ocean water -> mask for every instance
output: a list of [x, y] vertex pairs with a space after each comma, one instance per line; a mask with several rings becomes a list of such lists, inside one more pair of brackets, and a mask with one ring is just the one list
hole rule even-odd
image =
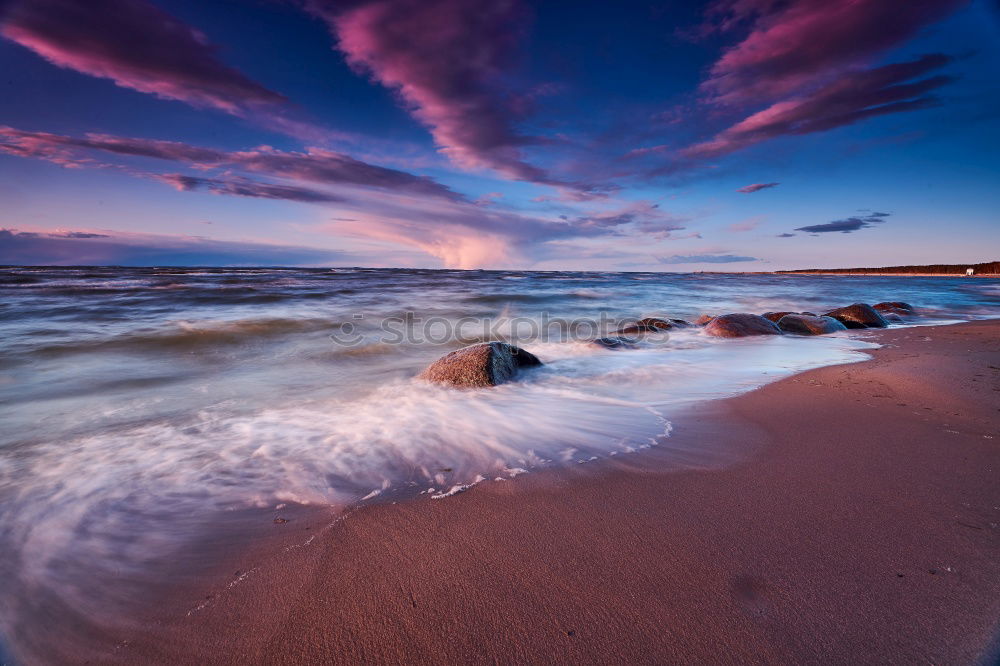
[[[820, 312], [854, 302], [909, 301], [922, 311], [915, 324], [939, 324], [1000, 315], [1000, 280], [958, 278], [338, 269], [9, 268], [0, 270], [0, 570], [7, 584], [0, 594], [0, 628], [10, 641], [33, 599], [45, 598], [65, 613], [94, 614], [94, 585], [128, 573], [141, 577], [163, 558], [182, 552], [196, 530], [246, 508], [298, 503], [343, 505], [405, 489], [437, 496], [481, 479], [507, 478], [545, 465], [576, 464], [655, 446], [670, 449], [671, 416], [692, 403], [739, 393], [806, 368], [859, 360], [872, 345], [850, 332], [815, 338], [789, 337], [717, 340], [692, 327], [652, 337], [633, 350], [611, 351], [587, 343], [623, 320], [651, 314], [693, 320], [702, 314], [783, 310]], [[538, 355], [546, 364], [510, 384], [486, 390], [458, 390], [429, 385], [415, 375], [445, 352], [487, 339], [508, 339]]]

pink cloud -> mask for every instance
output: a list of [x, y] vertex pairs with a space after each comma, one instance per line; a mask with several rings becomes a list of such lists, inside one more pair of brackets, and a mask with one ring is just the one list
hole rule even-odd
[[153, 178], [172, 186], [179, 191], [205, 190], [215, 194], [267, 199], [293, 201], [308, 203], [322, 203], [345, 202], [344, 198], [336, 195], [302, 187], [261, 182], [239, 178], [208, 178], [177, 174], [154, 175]]
[[643, 200], [626, 203], [610, 210], [604, 210], [573, 218], [562, 216], [562, 218], [572, 222], [573, 226], [578, 228], [600, 230], [616, 235], [622, 232], [629, 234], [636, 231], [654, 238], [661, 239], [672, 237], [672, 232], [683, 229], [688, 218], [679, 217], [662, 210], [658, 204]]
[[[327, 230], [340, 236], [374, 239], [416, 249], [438, 258], [446, 266], [464, 268], [508, 266], [546, 253], [551, 244], [570, 239], [597, 239], [638, 237], [662, 240], [681, 227], [682, 220], [645, 201], [622, 203], [606, 200], [584, 202], [585, 212], [560, 217], [531, 215], [500, 206], [497, 197], [491, 196], [492, 206], [466, 198], [429, 179], [360, 162], [329, 151], [286, 152], [267, 147], [230, 152], [175, 142], [91, 134], [81, 138], [0, 127], [0, 152], [55, 161], [71, 161], [75, 166], [116, 169], [130, 175], [162, 182], [180, 191], [204, 191], [221, 195], [282, 200], [329, 205], [337, 214], [326, 223]], [[108, 164], [91, 159], [90, 154], [151, 159], [183, 164], [198, 170], [198, 174], [156, 173], [126, 164]], [[249, 178], [246, 174], [265, 177], [277, 183]]]
[[666, 152], [672, 148], [669, 144], [660, 144], [655, 146], [635, 148], [629, 151], [623, 156], [625, 159]]
[[936, 76], [916, 81], [911, 81], [951, 61], [947, 56], [935, 53], [910, 62], [898, 63], [864, 71], [853, 72], [809, 94], [777, 102], [735, 124], [709, 140], [687, 148], [683, 154], [689, 157], [710, 157], [722, 155], [780, 136], [819, 132], [850, 124], [875, 116], [927, 108], [936, 104], [938, 100], [927, 93], [953, 80], [946, 76]]
[[680, 219], [646, 201], [631, 202], [610, 210], [596, 210], [584, 216], [549, 218], [524, 214], [513, 210], [478, 205], [473, 202], [451, 202], [439, 199], [422, 199], [382, 196], [368, 201], [353, 211], [352, 218], [332, 222], [326, 227], [329, 232], [377, 239], [415, 248], [439, 258], [445, 266], [456, 268], [502, 268], [529, 263], [552, 252], [554, 248], [568, 241], [587, 239], [604, 242], [614, 239], [662, 239], [669, 237], [671, 232], [682, 228]]
[[680, 151], [679, 156], [698, 159], [719, 156], [780, 136], [813, 133], [853, 124], [871, 117], [926, 108], [937, 103], [928, 93], [952, 80], [943, 76], [912, 80], [950, 61], [944, 54], [928, 55], [913, 61], [866, 69], [876, 58], [917, 35], [921, 29], [946, 17], [969, 0], [913, 0], [904, 4], [882, 0], [717, 0], [709, 9], [701, 33], [745, 31], [744, 36], [721, 54], [700, 86], [703, 104], [711, 105], [711, 118], [742, 110], [743, 118], [712, 137]]
[[757, 216], [732, 224], [727, 227], [727, 231], [734, 233], [740, 233], [749, 232], [757, 229], [764, 220], [764, 216]]
[[130, 157], [140, 157], [182, 163], [203, 171], [214, 169], [235, 169], [271, 177], [305, 181], [330, 186], [355, 186], [393, 190], [459, 200], [459, 194], [429, 178], [360, 161], [342, 153], [310, 147], [303, 152], [281, 151], [265, 146], [245, 151], [229, 152], [177, 142], [89, 133], [81, 138], [41, 132], [33, 132], [0, 126], [0, 151], [26, 157], [36, 157], [71, 167], [107, 167], [88, 156], [93, 152]]
[[345, 9], [339, 3], [314, 0], [305, 2], [308, 9], [328, 22], [350, 64], [398, 93], [409, 111], [430, 129], [435, 141], [452, 161], [465, 168], [491, 168], [510, 178], [545, 183], [553, 182], [543, 170], [524, 161], [523, 147], [538, 140], [519, 133], [515, 126], [531, 94], [519, 96], [508, 93], [503, 80], [528, 20], [528, 13], [518, 0], [373, 0]]
[[740, 187], [735, 191], [739, 193], [752, 193], [778, 186], [781, 183], [774, 182], [770, 183], [757, 183]]
[[89, 75], [112, 80], [119, 86], [201, 107], [210, 107], [237, 114], [250, 107], [284, 102], [282, 96], [253, 81], [218, 58], [216, 49], [202, 33], [176, 19], [145, 0], [14, 0], [7, 9], [0, 30], [3, 36], [35, 52], [56, 65]]
[[912, 37], [923, 27], [945, 17], [968, 0], [911, 0], [905, 3], [896, 3], [883, 0], [798, 0], [794, 2], [776, 2], [772, 0], [724, 0], [713, 5], [711, 16], [721, 18], [720, 29], [728, 30], [749, 21], [751, 25], [749, 35], [726, 51], [711, 69], [710, 76], [702, 85], [702, 90], [716, 102], [731, 104], [773, 100], [826, 80], [847, 68], [856, 66]]

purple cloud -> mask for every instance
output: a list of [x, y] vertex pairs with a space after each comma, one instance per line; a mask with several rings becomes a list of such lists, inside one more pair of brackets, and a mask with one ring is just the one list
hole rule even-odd
[[629, 232], [636, 231], [658, 238], [670, 237], [671, 232], [684, 229], [683, 224], [689, 220], [671, 214], [661, 210], [659, 205], [645, 201], [634, 201], [616, 210], [602, 212], [571, 218], [565, 215], [559, 217], [569, 222], [577, 229], [605, 230], [612, 233], [619, 228], [626, 228]]
[[723, 155], [780, 136], [805, 134], [829, 130], [875, 116], [927, 108], [937, 104], [937, 99], [927, 93], [953, 80], [946, 76], [936, 76], [916, 81], [911, 80], [950, 62], [950, 58], [941, 54], [925, 55], [914, 61], [889, 65], [869, 70], [849, 73], [842, 78], [805, 96], [778, 102], [750, 116], [720, 133], [710, 140], [693, 146], [684, 151], [685, 156], [706, 157]]
[[775, 182], [769, 183], [757, 183], [741, 187], [735, 191], [739, 193], [753, 193], [762, 190], [778, 186], [781, 183]]
[[728, 254], [697, 254], [695, 255], [674, 255], [670, 257], [657, 257], [657, 261], [663, 264], [683, 264], [706, 263], [733, 263], [759, 261], [759, 259], [754, 257]]
[[[629, 202], [611, 210], [608, 201], [589, 204], [590, 212], [557, 218], [529, 215], [466, 198], [428, 178], [364, 163], [331, 151], [312, 149], [302, 152], [289, 152], [263, 147], [247, 151], [223, 151], [180, 143], [93, 134], [80, 138], [0, 127], [0, 152], [49, 160], [68, 167], [112, 169], [143, 178], [153, 179], [183, 191], [201, 190], [224, 195], [331, 204], [337, 211], [325, 228], [339, 236], [374, 238], [418, 249], [439, 258], [446, 266], [463, 268], [500, 267], [547, 253], [556, 244], [569, 240], [605, 237], [639, 237], [662, 239], [681, 227], [682, 221], [649, 202]], [[201, 173], [156, 173], [127, 164], [99, 162], [96, 156], [151, 159], [187, 165]], [[270, 182], [249, 178], [248, 174], [284, 182]], [[312, 182], [325, 188], [303, 185]]]
[[461, 195], [429, 178], [398, 170], [365, 163], [344, 154], [311, 147], [304, 152], [280, 151], [266, 146], [247, 151], [228, 152], [176, 142], [93, 134], [78, 138], [49, 133], [26, 131], [0, 125], [0, 151], [25, 157], [36, 157], [70, 167], [106, 166], [90, 157], [91, 152], [132, 157], [143, 157], [186, 164], [199, 169], [235, 169], [271, 177], [306, 181], [329, 186], [344, 185], [377, 188], [456, 200], [461, 199]]
[[863, 68], [879, 55], [915, 36], [922, 28], [946, 17], [968, 0], [914, 0], [903, 5], [882, 0], [799, 0], [793, 3], [770, 0], [718, 0], [709, 7], [707, 23], [702, 33], [729, 32], [748, 25], [750, 31], [738, 42], [723, 52], [700, 87], [704, 102], [715, 107], [716, 112], [754, 108], [760, 109], [707, 140], [681, 151], [682, 157], [705, 158], [724, 155], [780, 136], [820, 132], [856, 123], [871, 117], [926, 108], [938, 102], [929, 92], [953, 80], [944, 75], [913, 81], [924, 74], [949, 62], [949, 57], [937, 53], [917, 60], [869, 69]]
[[373, 258], [335, 250], [278, 245], [213, 240], [199, 237], [112, 232], [96, 233], [79, 231], [61, 232], [31, 232], [0, 228], [0, 265], [171, 265], [218, 266], [241, 265], [271, 266], [348, 265], [371, 264]]
[[539, 140], [517, 132], [516, 124], [523, 114], [523, 99], [507, 92], [502, 82], [504, 72], [509, 68], [528, 19], [528, 12], [519, 0], [373, 0], [346, 6], [327, 0], [305, 0], [307, 10], [327, 21], [350, 65], [397, 92], [409, 111], [430, 130], [441, 150], [458, 165], [467, 168], [491, 168], [512, 179], [559, 185], [539, 168], [525, 161], [522, 148]]
[[794, 230], [813, 234], [826, 233], [850, 233], [879, 224], [884, 223], [886, 217], [891, 215], [888, 213], [873, 213], [863, 217], [851, 217], [826, 223], [801, 227]]
[[110, 237], [109, 235], [105, 234], [89, 232], [69, 231], [71, 232], [65, 232], [61, 234], [52, 234], [55, 236], [61, 236], [67, 238], [83, 239], [104, 238]]
[[166, 174], [153, 177], [170, 185], [180, 191], [192, 191], [203, 189], [216, 194], [268, 199], [294, 201], [306, 203], [320, 203], [345, 202], [345, 198], [319, 191], [300, 187], [259, 182], [247, 179], [220, 179], [191, 176], [180, 174]]
[[216, 108], [237, 115], [252, 107], [282, 103], [285, 98], [250, 79], [218, 58], [216, 49], [202, 33], [171, 16], [145, 0], [13, 0], [6, 9], [0, 29], [3, 36], [35, 52], [56, 65], [89, 75], [112, 80], [119, 86], [200, 107]]
[[827, 82], [838, 75], [911, 38], [923, 27], [939, 20], [967, 2], [967, 0], [911, 0], [903, 5], [883, 0], [798, 0], [794, 2], [776, 2], [772, 0], [722, 0], [710, 6], [709, 15], [720, 30], [726, 31], [750, 22], [750, 32], [744, 39], [724, 52], [711, 69], [709, 78], [702, 84], [702, 89], [716, 103], [743, 105], [749, 102], [772, 101], [808, 87]]

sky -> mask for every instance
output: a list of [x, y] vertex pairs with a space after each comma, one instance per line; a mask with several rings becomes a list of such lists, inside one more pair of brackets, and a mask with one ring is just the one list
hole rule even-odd
[[1000, 258], [1000, 5], [997, 0], [747, 0], [602, 2], [506, 0], [0, 0], [0, 264], [344, 266], [625, 271], [738, 271], [992, 261]]

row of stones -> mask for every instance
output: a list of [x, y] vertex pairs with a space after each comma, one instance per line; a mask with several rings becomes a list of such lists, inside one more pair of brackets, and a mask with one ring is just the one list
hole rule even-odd
[[[820, 335], [849, 329], [884, 328], [892, 321], [902, 321], [902, 317], [915, 315], [914, 307], [904, 302], [883, 302], [873, 306], [860, 303], [832, 310], [822, 315], [806, 312], [768, 312], [761, 315], [746, 313], [734, 313], [711, 317], [702, 317], [693, 324], [681, 319], [645, 318], [590, 343], [609, 349], [625, 349], [637, 347], [639, 340], [643, 335], [661, 333], [676, 328], [703, 326], [705, 334], [728, 338], [781, 334]], [[451, 352], [431, 364], [420, 376], [425, 380], [460, 387], [492, 387], [510, 380], [521, 370], [542, 365], [541, 361], [528, 351], [503, 342], [490, 342], [473, 345]]]

